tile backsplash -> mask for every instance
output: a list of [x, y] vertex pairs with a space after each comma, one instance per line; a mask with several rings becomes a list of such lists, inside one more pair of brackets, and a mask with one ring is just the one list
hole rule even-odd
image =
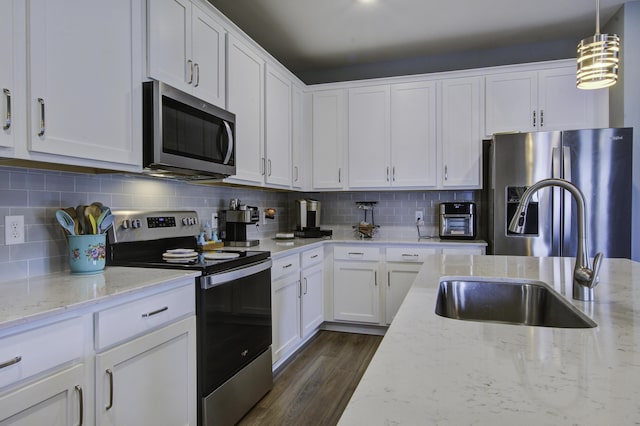
[[[252, 239], [272, 237], [276, 232], [294, 229], [296, 221], [294, 213], [295, 200], [299, 198], [313, 198], [322, 202], [322, 226], [333, 229], [336, 237], [350, 237], [353, 233], [352, 226], [364, 219], [363, 211], [357, 208], [355, 201], [377, 201], [374, 211], [376, 225], [380, 225], [381, 232], [405, 232], [411, 235], [416, 234], [414, 218], [416, 208], [425, 211], [425, 233], [433, 233], [437, 226], [437, 206], [440, 201], [473, 200], [475, 191], [407, 191], [311, 193], [285, 192], [218, 185], [200, 185], [133, 175], [111, 174], [100, 175], [51, 171], [14, 167], [0, 167], [0, 259], [1, 281], [36, 276], [68, 269], [66, 244], [61, 229], [55, 219], [55, 211], [60, 208], [99, 201], [115, 210], [187, 209], [196, 211], [202, 225], [211, 219], [212, 213], [227, 207], [229, 198], [238, 198], [245, 204], [258, 207], [261, 211], [267, 207], [276, 208], [275, 219], [261, 220], [258, 227], [249, 226], [247, 236]], [[23, 215], [25, 220], [25, 244], [5, 245], [4, 219], [6, 215]]]

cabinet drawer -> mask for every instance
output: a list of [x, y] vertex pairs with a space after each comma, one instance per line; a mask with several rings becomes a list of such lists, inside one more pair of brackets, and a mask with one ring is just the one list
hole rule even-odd
[[395, 247], [386, 249], [386, 261], [401, 262], [424, 262], [428, 255], [440, 254], [440, 249], [432, 247], [428, 248], [416, 247]]
[[272, 261], [272, 268], [271, 272], [272, 280], [278, 279], [278, 278], [293, 272], [298, 272], [300, 268], [299, 254], [293, 254], [282, 258], [276, 259]]
[[305, 251], [301, 254], [302, 262], [302, 269], [318, 263], [323, 260], [324, 247], [317, 247], [317, 248]]
[[66, 320], [50, 325], [30, 330], [0, 339], [0, 388], [7, 386], [76, 359], [80, 359], [83, 355], [83, 343], [86, 335], [82, 318], [78, 317]]
[[334, 248], [334, 260], [353, 260], [376, 261], [380, 260], [380, 249], [377, 247], [351, 246], [345, 246], [343, 247], [339, 246]]
[[97, 351], [121, 342], [148, 331], [165, 325], [185, 316], [195, 312], [195, 284], [190, 284], [165, 292], [119, 305], [96, 313], [95, 318], [95, 347]]

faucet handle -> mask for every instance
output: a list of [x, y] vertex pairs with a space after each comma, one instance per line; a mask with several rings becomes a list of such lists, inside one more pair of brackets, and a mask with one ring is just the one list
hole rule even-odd
[[599, 272], [603, 258], [603, 254], [599, 252], [595, 256], [593, 262], [592, 276], [591, 279], [589, 283], [589, 287], [593, 288], [594, 287], [598, 284], [599, 280]]

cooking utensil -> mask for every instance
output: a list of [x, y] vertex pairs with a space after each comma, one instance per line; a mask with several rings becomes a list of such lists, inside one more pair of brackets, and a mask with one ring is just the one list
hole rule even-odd
[[73, 218], [74, 224], [74, 231], [75, 235], [79, 235], [80, 231], [79, 227], [79, 223], [77, 219], [76, 209], [72, 207], [67, 207], [63, 209], [61, 210], [63, 210], [70, 216]]
[[97, 226], [95, 218], [90, 214], [87, 215], [87, 216], [90, 226], [91, 234], [97, 234]]
[[86, 224], [89, 229], [88, 229], [87, 233], [91, 233], [94, 234], [98, 233], [97, 223], [97, 219], [101, 214], [101, 208], [93, 204], [85, 207], [84, 213], [86, 220]]
[[85, 211], [86, 206], [84, 205], [78, 205], [76, 208], [76, 218], [78, 221], [78, 235], [83, 235], [87, 233], [87, 224], [84, 213]]
[[111, 214], [111, 212], [109, 208], [103, 206], [101, 209], [101, 213], [96, 220], [96, 224], [99, 229], [100, 227], [100, 226], [105, 217]]
[[108, 229], [112, 227], [114, 220], [114, 216], [111, 214], [107, 214], [101, 221], [99, 225], [99, 233], [105, 233]]
[[76, 235], [75, 228], [75, 221], [66, 211], [62, 210], [56, 210], [56, 217], [60, 225], [71, 235]]

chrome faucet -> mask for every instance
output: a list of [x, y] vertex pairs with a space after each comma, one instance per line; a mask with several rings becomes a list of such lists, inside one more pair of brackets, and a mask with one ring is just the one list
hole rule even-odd
[[603, 257], [602, 253], [597, 253], [594, 258], [592, 270], [589, 266], [587, 231], [585, 217], [585, 205], [584, 196], [578, 187], [565, 179], [551, 178], [539, 181], [532, 185], [524, 192], [514, 215], [509, 225], [509, 231], [521, 234], [524, 232], [524, 227], [528, 205], [533, 194], [543, 187], [556, 186], [564, 189], [570, 192], [576, 201], [578, 217], [578, 240], [576, 258], [573, 276], [573, 299], [584, 301], [594, 301], [594, 288], [597, 284], [599, 279], [599, 271]]

